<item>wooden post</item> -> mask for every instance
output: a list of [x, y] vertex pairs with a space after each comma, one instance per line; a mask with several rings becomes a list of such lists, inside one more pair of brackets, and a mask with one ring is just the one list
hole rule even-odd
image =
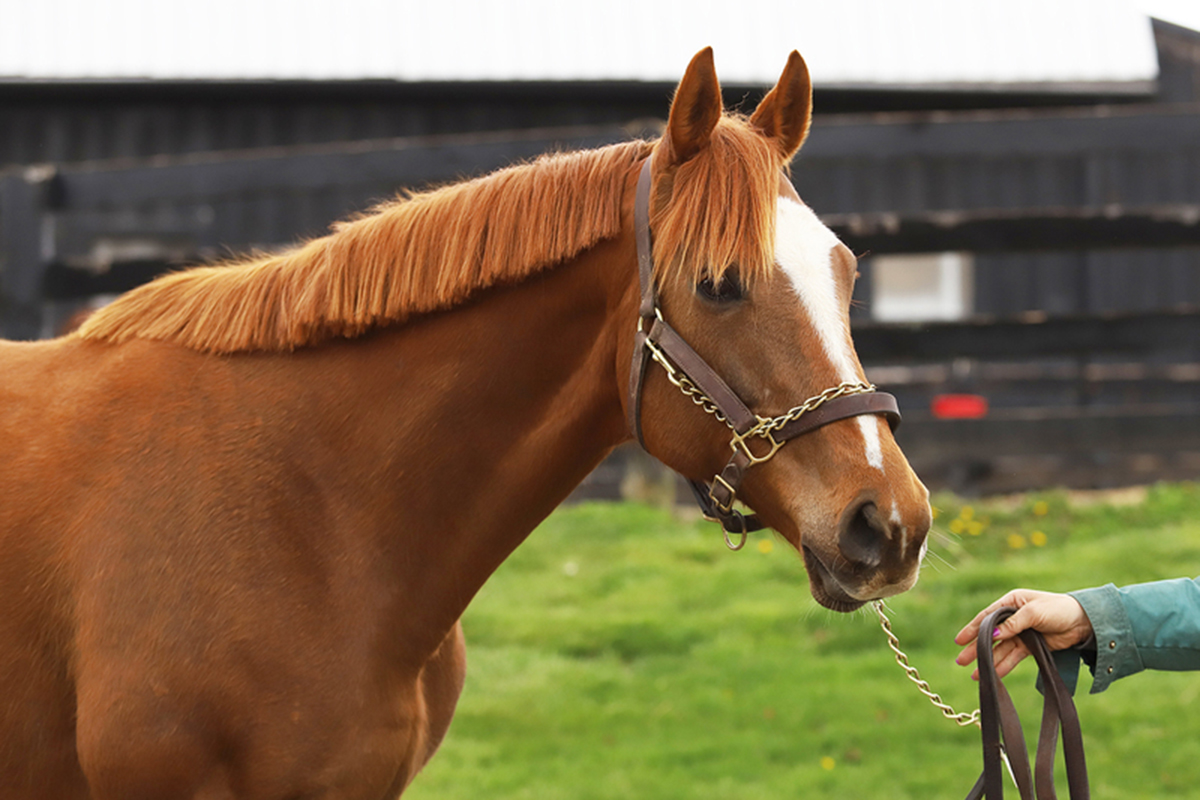
[[43, 237], [53, 235], [47, 228], [51, 189], [57, 172], [51, 166], [35, 166], [0, 176], [0, 336], [9, 339], [36, 339], [42, 335], [42, 290], [43, 276], [47, 263], [53, 256], [53, 242], [43, 242]]

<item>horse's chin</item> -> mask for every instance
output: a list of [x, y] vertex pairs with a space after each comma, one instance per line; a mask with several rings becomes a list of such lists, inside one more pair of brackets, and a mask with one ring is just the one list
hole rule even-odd
[[848, 613], [856, 610], [864, 605], [866, 601], [854, 598], [844, 589], [831, 572], [820, 559], [808, 546], [802, 548], [803, 558], [810, 582], [810, 590], [815, 600], [824, 607], [837, 612]]

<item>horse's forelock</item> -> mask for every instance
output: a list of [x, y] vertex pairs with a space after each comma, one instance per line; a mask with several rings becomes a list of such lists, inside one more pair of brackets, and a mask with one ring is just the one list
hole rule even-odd
[[737, 267], [743, 280], [750, 283], [774, 269], [775, 209], [782, 160], [768, 142], [740, 116], [725, 116], [717, 126], [706, 149], [678, 167], [672, 178], [670, 200], [658, 210], [653, 220], [655, 261], [661, 281], [675, 275], [694, 284], [707, 277], [717, 280], [731, 267]]

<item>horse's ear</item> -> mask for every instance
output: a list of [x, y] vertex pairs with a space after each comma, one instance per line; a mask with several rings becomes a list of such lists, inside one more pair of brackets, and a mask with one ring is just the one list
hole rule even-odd
[[721, 92], [714, 65], [712, 47], [707, 47], [693, 57], [674, 95], [668, 123], [666, 139], [670, 146], [669, 161], [677, 165], [689, 160], [707, 146], [712, 131], [721, 117], [723, 108]]
[[811, 121], [812, 101], [812, 89], [810, 76], [805, 62], [797, 51], [793, 51], [777, 84], [763, 99], [750, 118], [751, 123], [776, 143], [785, 160], [789, 160], [797, 151], [807, 136]]

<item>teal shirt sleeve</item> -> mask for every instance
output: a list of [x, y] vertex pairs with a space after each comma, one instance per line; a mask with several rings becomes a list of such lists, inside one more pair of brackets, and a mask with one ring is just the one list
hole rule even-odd
[[1200, 579], [1181, 578], [1117, 588], [1113, 584], [1069, 593], [1080, 603], [1092, 624], [1095, 634], [1095, 650], [1063, 651], [1076, 654], [1075, 670], [1080, 656], [1093, 672], [1092, 694], [1104, 691], [1113, 681], [1144, 670], [1200, 670]]

